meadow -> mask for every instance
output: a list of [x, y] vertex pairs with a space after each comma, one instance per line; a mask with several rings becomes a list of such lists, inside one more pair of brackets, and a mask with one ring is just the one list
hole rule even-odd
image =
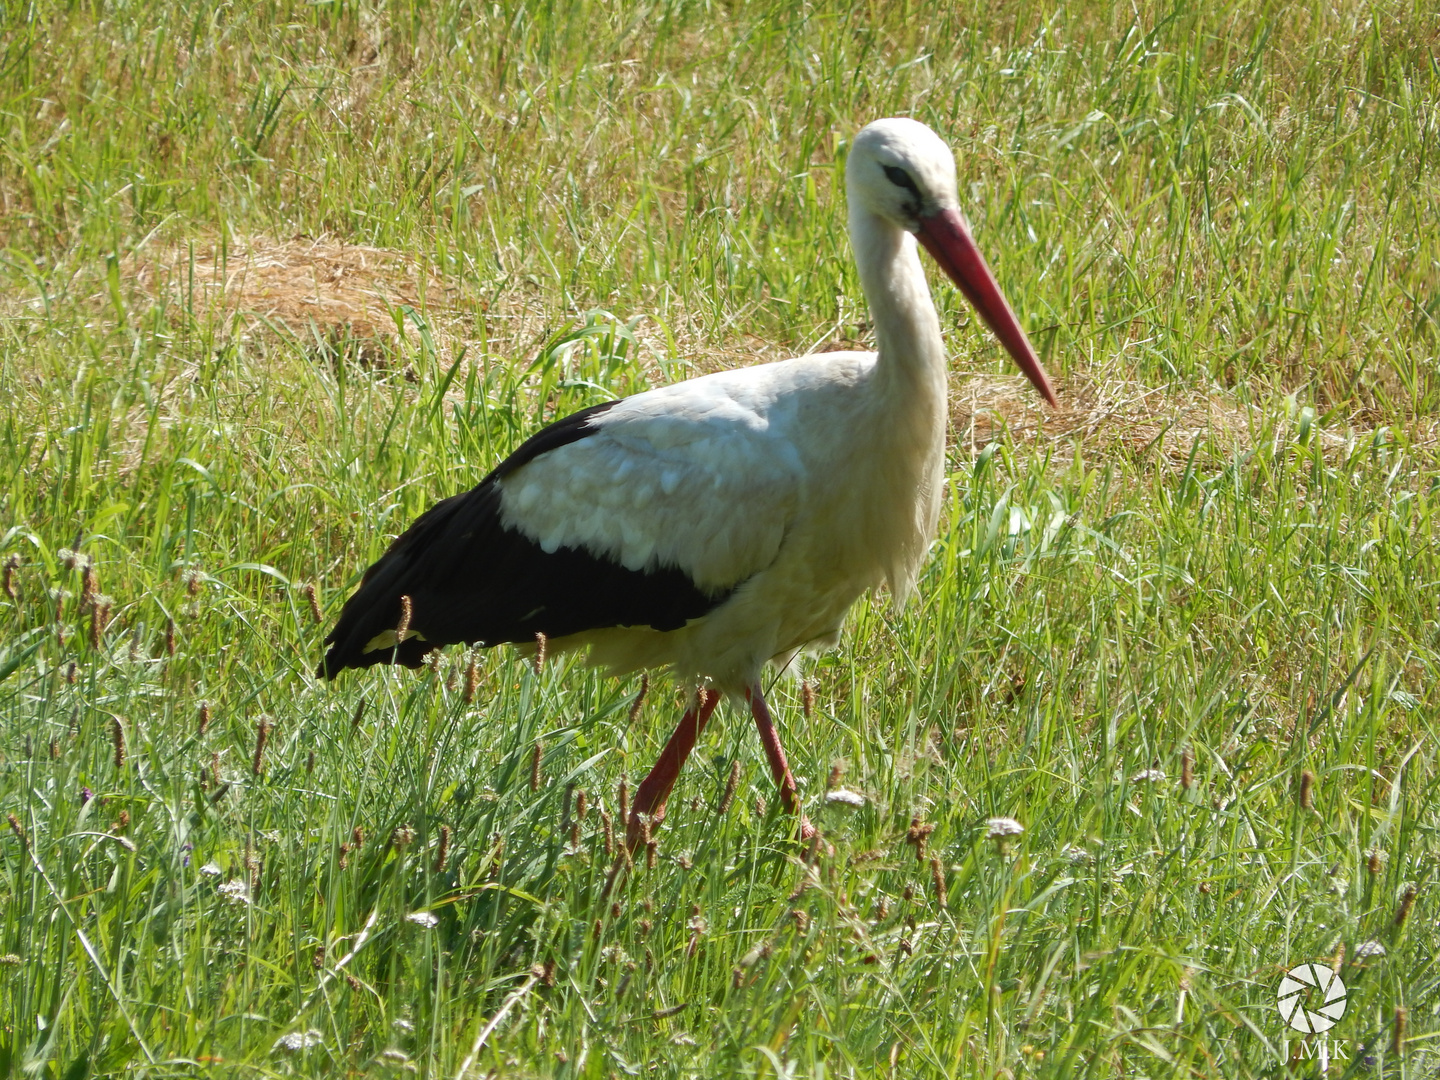
[[[599, 2], [30, 0], [0, 11], [0, 1067], [14, 1076], [835, 1077], [1432, 1077], [1440, 1064], [1440, 692], [1440, 12], [1407, 1], [1173, 3], [694, 0]], [[644, 775], [678, 716], [685, 692], [662, 674], [617, 681], [564, 657], [538, 667], [509, 651], [436, 653], [429, 669], [314, 677], [327, 627], [365, 567], [428, 504], [470, 486], [533, 429], [581, 407], [716, 368], [867, 341], [866, 311], [849, 255], [840, 178], [849, 138], [870, 118], [921, 118], [951, 143], [976, 238], [1057, 384], [1061, 409], [1041, 407], [951, 286], [931, 275], [954, 364], [948, 506], [916, 599], [897, 612], [882, 595], [857, 605], [841, 645], [775, 681], [773, 700], [806, 806], [826, 843], [802, 846], [778, 802], [748, 717], [723, 706], [680, 780], [663, 828], [606, 895], [624, 788]], [[1322, 1036], [1288, 1029], [1276, 1006], [1283, 973], [1309, 961], [1333, 966], [1347, 987], [1345, 1016]]]

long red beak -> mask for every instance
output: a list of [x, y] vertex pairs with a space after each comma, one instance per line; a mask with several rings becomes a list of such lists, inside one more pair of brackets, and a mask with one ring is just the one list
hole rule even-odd
[[969, 300], [1025, 375], [1053, 408], [1059, 406], [1050, 381], [957, 210], [948, 209], [920, 219], [918, 239]]

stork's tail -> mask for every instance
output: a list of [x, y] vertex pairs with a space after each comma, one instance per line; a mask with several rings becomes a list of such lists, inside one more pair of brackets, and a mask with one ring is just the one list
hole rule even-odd
[[444, 570], [447, 563], [454, 567], [453, 550], [458, 540], [467, 539], [464, 519], [489, 510], [484, 492], [480, 489], [439, 502], [412, 524], [366, 572], [357, 591], [348, 599], [326, 641], [329, 648], [316, 674], [332, 680], [344, 669], [392, 663], [418, 668], [429, 650], [460, 641], [447, 615], [454, 605], [445, 596], [457, 583], [445, 580]]

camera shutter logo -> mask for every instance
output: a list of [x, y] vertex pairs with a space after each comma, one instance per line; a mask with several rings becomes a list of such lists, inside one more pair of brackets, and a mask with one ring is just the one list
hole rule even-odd
[[[1290, 970], [1280, 982], [1277, 992], [1277, 1003], [1282, 1017], [1291, 1028], [1304, 1033], [1321, 1033], [1327, 1031], [1345, 1014], [1347, 989], [1336, 972], [1326, 965], [1316, 963], [1300, 965]], [[1306, 1008], [1307, 999], [1313, 1003], [1317, 998], [1322, 1002], [1318, 1008]], [[1318, 995], [1309, 992], [1313, 990], [1319, 991]]]

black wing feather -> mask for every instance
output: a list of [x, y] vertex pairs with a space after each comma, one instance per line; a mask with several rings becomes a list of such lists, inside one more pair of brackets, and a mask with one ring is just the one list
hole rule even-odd
[[[636, 571], [582, 549], [563, 547], [550, 554], [526, 536], [501, 524], [499, 480], [539, 455], [595, 433], [590, 419], [614, 405], [613, 401], [575, 413], [533, 435], [471, 491], [441, 501], [418, 518], [365, 573], [360, 588], [349, 598], [325, 643], [330, 646], [318, 673], [332, 679], [344, 668], [395, 662], [416, 668], [430, 649], [460, 642], [487, 645], [533, 641], [537, 632], [555, 638], [592, 629], [647, 625], [661, 631], [677, 629], [715, 608], [729, 595], [705, 593], [678, 567]], [[402, 595], [411, 597], [411, 628], [419, 634], [394, 647], [364, 651], [368, 643], [400, 623]]]

